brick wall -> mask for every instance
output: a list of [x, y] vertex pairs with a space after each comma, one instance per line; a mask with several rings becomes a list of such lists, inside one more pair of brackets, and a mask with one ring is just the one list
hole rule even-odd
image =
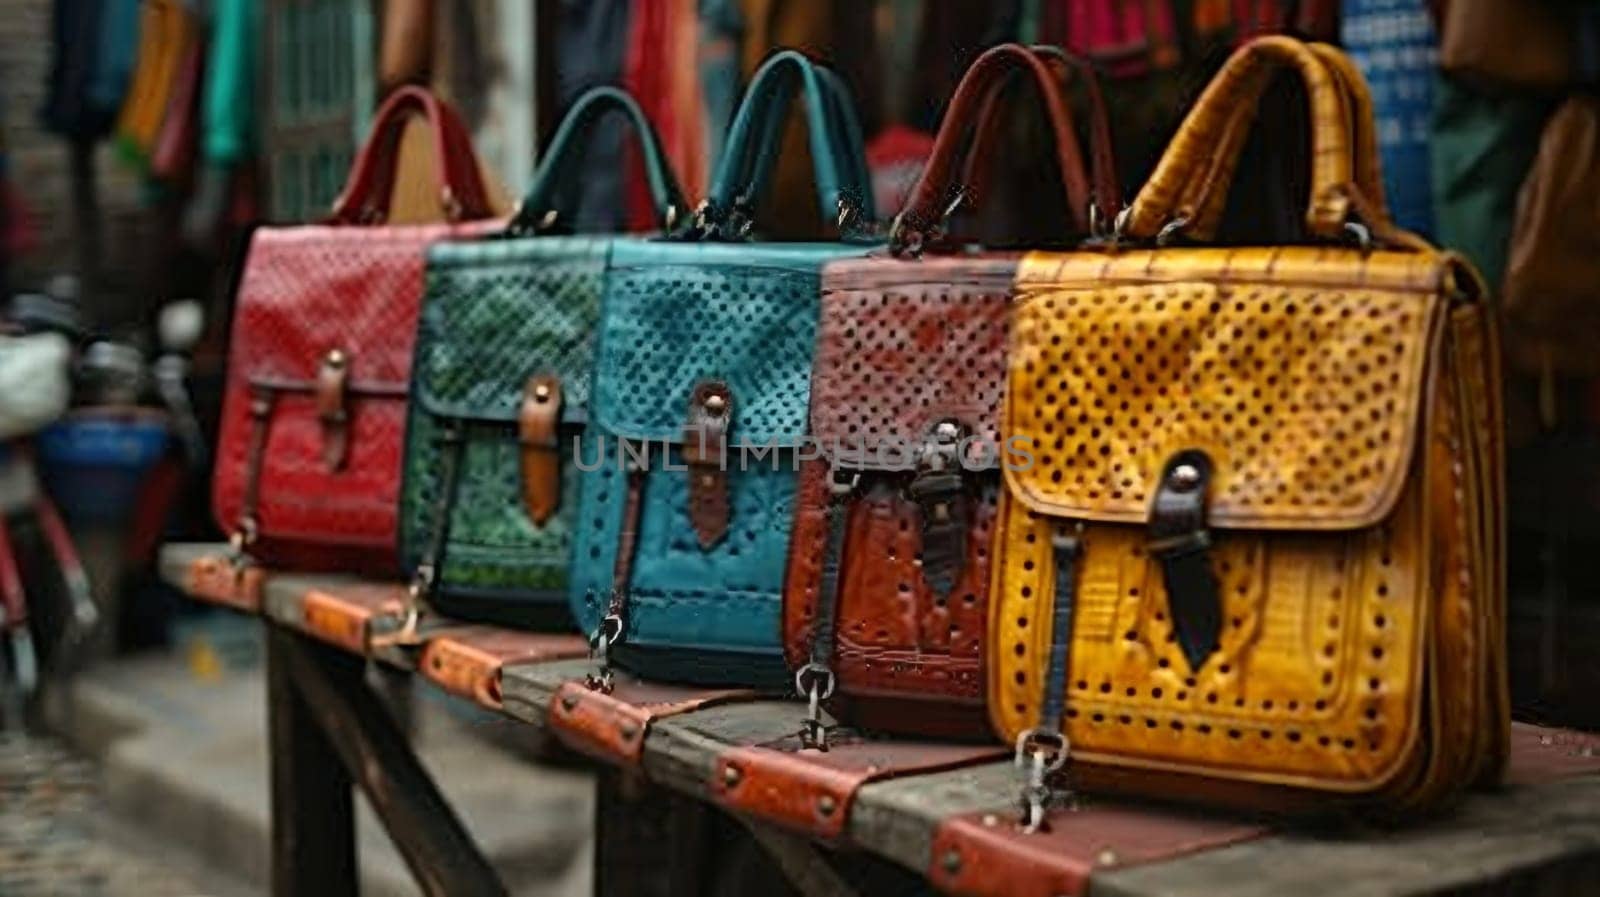
[[[78, 270], [79, 261], [74, 231], [68, 145], [61, 139], [40, 129], [36, 117], [51, 59], [51, 0], [0, 0], [0, 93], [5, 107], [0, 127], [8, 152], [10, 177], [19, 190], [30, 213], [39, 240], [31, 253], [12, 262], [11, 283], [14, 288], [33, 288], [55, 273]], [[133, 316], [142, 305], [139, 285], [146, 272], [141, 260], [150, 256], [140, 201], [142, 190], [139, 175], [117, 158], [109, 145], [101, 144], [95, 155], [104, 243], [101, 279], [86, 295], [86, 307], [97, 321], [112, 325]]]

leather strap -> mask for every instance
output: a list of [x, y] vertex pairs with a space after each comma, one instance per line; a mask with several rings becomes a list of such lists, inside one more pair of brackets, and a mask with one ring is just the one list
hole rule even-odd
[[1089, 232], [1091, 193], [1068, 103], [1063, 95], [1056, 71], [1037, 52], [1015, 43], [998, 45], [986, 51], [970, 66], [954, 93], [926, 165], [891, 233], [891, 251], [915, 250], [933, 237], [937, 237], [952, 194], [952, 180], [957, 174], [963, 151], [975, 126], [983, 124], [983, 108], [1014, 72], [1029, 72], [1045, 108], [1055, 142], [1056, 158], [1065, 192], [1065, 205], [1080, 232]]
[[860, 128], [841, 81], [798, 51], [784, 49], [772, 55], [756, 72], [730, 127], [722, 159], [717, 168], [700, 216], [713, 220], [752, 206], [768, 182], [777, 154], [777, 141], [768, 135], [781, 133], [797, 89], [804, 96], [809, 144], [814, 166], [819, 207], [824, 221], [841, 221], [842, 209], [869, 220], [874, 215], [870, 185], [861, 179], [866, 169]]
[[708, 380], [697, 383], [691, 395], [683, 438], [682, 453], [687, 466], [689, 515], [702, 549], [708, 549], [724, 537], [729, 523], [730, 507], [726, 465], [726, 453], [729, 425], [734, 409], [732, 392], [724, 381]]
[[581, 95], [562, 120], [534, 175], [532, 183], [509, 227], [514, 232], [536, 232], [549, 230], [561, 219], [571, 219], [576, 210], [557, 205], [560, 195], [576, 176], [575, 166], [597, 131], [596, 124], [609, 113], [617, 113], [631, 126], [639, 143], [648, 190], [664, 231], [671, 231], [680, 218], [685, 218], [689, 210], [681, 188], [661, 143], [659, 135], [635, 99], [623, 90], [609, 86], [596, 86]]
[[262, 470], [268, 431], [276, 395], [273, 391], [257, 387], [251, 391], [249, 410], [251, 425], [248, 441], [244, 487], [236, 529], [232, 537], [237, 543], [236, 548], [240, 550], [253, 542], [258, 534], [259, 522], [257, 518]]
[[1178, 643], [1191, 669], [1198, 670], [1219, 645], [1222, 616], [1217, 582], [1211, 568], [1209, 550], [1211, 542], [1206, 522], [1206, 495], [1213, 468], [1208, 456], [1197, 450], [1185, 450], [1174, 455], [1166, 465], [1151, 506], [1149, 553], [1160, 562], [1167, 594], [1169, 616]]
[[531, 520], [537, 525], [543, 526], [559, 508], [561, 481], [559, 431], [563, 394], [560, 377], [552, 374], [540, 374], [530, 378], [525, 386], [518, 417], [519, 455], [524, 505]]
[[1179, 208], [1211, 170], [1220, 148], [1237, 156], [1243, 140], [1229, 141], [1229, 125], [1242, 109], [1255, 110], [1270, 80], [1269, 73], [1285, 67], [1297, 73], [1307, 85], [1312, 133], [1312, 168], [1310, 202], [1305, 216], [1309, 233], [1327, 240], [1342, 240], [1352, 207], [1350, 196], [1358, 191], [1353, 181], [1352, 146], [1341, 86], [1309, 45], [1289, 37], [1274, 35], [1255, 39], [1234, 53], [1191, 109], [1151, 177], [1128, 210], [1120, 234], [1139, 240], [1154, 239], [1170, 226], [1184, 221]]
[[439, 488], [431, 508], [432, 525], [415, 573], [414, 597], [422, 602], [431, 599], [437, 590], [446, 556], [452, 514], [458, 492], [460, 464], [465, 448], [465, 440], [461, 422], [453, 419], [442, 420], [437, 440], [440, 451], [440, 467]]
[[[1121, 211], [1121, 192], [1115, 160], [1113, 135], [1097, 69], [1092, 62], [1055, 46], [1037, 45], [1030, 49], [1048, 64], [1063, 84], [1080, 83], [1090, 116], [1089, 129], [1090, 234], [1109, 225]], [[965, 161], [962, 183], [972, 196], [983, 197], [988, 174], [993, 170], [992, 155], [1003, 144], [1006, 131], [1000, 121], [1007, 106], [1006, 84], [1001, 84], [985, 98]]]
[[314, 398], [323, 439], [323, 464], [328, 471], [334, 472], [342, 469], [348, 454], [348, 413], [346, 405], [349, 376], [349, 357], [342, 349], [329, 350], [320, 365], [314, 387]]
[[1082, 541], [1078, 532], [1057, 531], [1052, 536], [1052, 549], [1055, 569], [1050, 651], [1043, 682], [1038, 728], [1048, 732], [1064, 732], [1065, 697], [1068, 685], [1070, 652], [1075, 604], [1076, 567]]
[[345, 187], [333, 205], [331, 222], [342, 224], [374, 224], [386, 221], [399, 158], [399, 148], [406, 118], [412, 114], [423, 115], [431, 128], [441, 208], [447, 220], [460, 221], [493, 217], [494, 211], [481, 177], [479, 163], [466, 128], [453, 108], [422, 87], [407, 85], [392, 92], [376, 112], [371, 130], [353, 165]]
[[833, 491], [826, 514], [827, 532], [815, 609], [810, 635], [809, 662], [820, 669], [831, 669], [837, 633], [837, 611], [839, 580], [845, 545], [853, 488], [830, 481]]

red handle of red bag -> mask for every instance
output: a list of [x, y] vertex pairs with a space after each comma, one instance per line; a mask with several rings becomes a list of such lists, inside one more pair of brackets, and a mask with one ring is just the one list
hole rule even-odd
[[[1085, 58], [1053, 45], [1034, 45], [1031, 49], [1056, 71], [1063, 84], [1081, 83], [1090, 118], [1089, 127], [1090, 230], [1094, 231], [1110, 225], [1121, 210], [1121, 194], [1115, 160], [1114, 139], [1098, 73], [1093, 63]], [[1005, 105], [1002, 89], [996, 89], [986, 97], [965, 163], [963, 181], [975, 194], [982, 195], [991, 157], [1004, 136], [999, 123]]]
[[393, 91], [376, 112], [373, 126], [352, 167], [346, 186], [333, 205], [332, 222], [348, 224], [370, 224], [386, 222], [398, 166], [400, 143], [408, 116], [421, 115], [427, 122], [432, 136], [440, 204], [447, 220], [460, 221], [487, 218], [494, 214], [468, 131], [455, 109], [425, 89], [409, 84]]
[[1014, 72], [1030, 73], [1051, 129], [1069, 213], [1080, 231], [1089, 233], [1091, 203], [1097, 200], [1088, 180], [1068, 105], [1056, 71], [1037, 52], [1013, 42], [993, 47], [979, 56], [969, 68], [954, 93], [929, 158], [904, 210], [896, 219], [890, 239], [891, 251], [913, 249], [940, 231], [952, 194], [952, 182], [968, 147], [984, 142], [982, 138], [968, 139], [976, 127], [988, 126], [986, 107]]

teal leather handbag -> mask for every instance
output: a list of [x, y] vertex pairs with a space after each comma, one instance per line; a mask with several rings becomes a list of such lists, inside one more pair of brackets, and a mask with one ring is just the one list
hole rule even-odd
[[405, 445], [400, 533], [402, 559], [412, 577], [414, 599], [448, 616], [530, 628], [570, 628], [565, 598], [569, 554], [580, 479], [570, 462], [573, 437], [583, 428], [589, 403], [592, 342], [607, 264], [615, 245], [634, 238], [562, 234], [573, 210], [573, 174], [587, 139], [607, 113], [620, 113], [637, 132], [650, 191], [665, 231], [687, 214], [684, 200], [654, 131], [634, 99], [613, 87], [598, 87], [579, 97], [558, 129], [508, 232], [496, 238], [436, 244], [429, 250]]
[[[737, 112], [709, 194], [687, 231], [670, 239], [616, 245], [601, 312], [589, 424], [577, 463], [584, 471], [570, 588], [573, 613], [593, 640], [602, 668], [595, 685], [608, 687], [611, 661], [648, 677], [688, 683], [786, 689], [788, 680], [780, 643], [781, 596], [796, 484], [795, 468], [806, 425], [821, 266], [836, 258], [864, 255], [874, 244], [852, 237], [855, 223], [873, 219], [859, 128], [841, 80], [795, 51], [782, 51], [759, 68]], [[770, 175], [788, 109], [796, 95], [803, 96], [822, 216], [840, 228], [835, 242], [762, 243], [749, 240], [753, 203]]]

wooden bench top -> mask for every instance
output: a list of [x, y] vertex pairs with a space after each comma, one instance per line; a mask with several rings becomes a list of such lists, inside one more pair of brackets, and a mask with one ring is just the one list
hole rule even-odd
[[336, 575], [254, 573], [240, 578], [225, 564], [225, 545], [176, 543], [162, 550], [161, 575], [196, 598], [247, 612], [386, 665], [415, 672], [448, 692], [533, 727], [539, 739], [640, 774], [652, 782], [820, 842], [876, 854], [925, 876], [942, 891], [974, 897], [1059, 897], [1063, 895], [1230, 895], [1435, 894], [1495, 885], [1506, 893], [1572, 893], [1600, 881], [1600, 736], [1514, 724], [1512, 766], [1503, 788], [1471, 795], [1443, 817], [1392, 830], [1350, 824], [1308, 831], [1207, 812], [1085, 796], [1076, 808], [1052, 810], [1050, 832], [1025, 836], [1014, 826], [1017, 779], [1006, 747], [844, 737], [827, 753], [797, 749], [801, 705], [744, 691], [678, 687], [620, 677], [610, 696], [586, 688], [583, 678], [595, 670], [582, 637], [517, 632], [489, 626], [432, 621], [417, 646], [377, 646], [403, 588]]

